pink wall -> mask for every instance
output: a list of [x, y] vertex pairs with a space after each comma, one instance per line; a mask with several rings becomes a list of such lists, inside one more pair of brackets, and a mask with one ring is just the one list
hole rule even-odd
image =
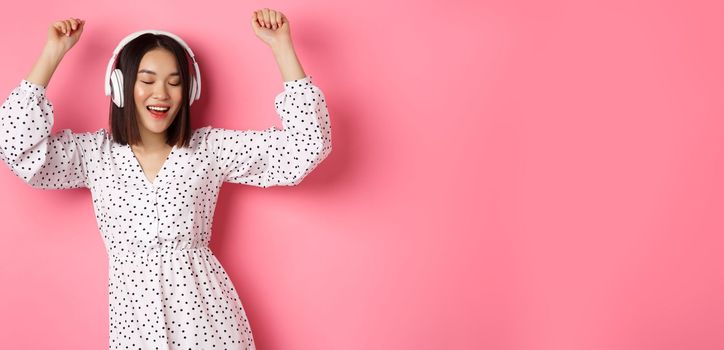
[[[305, 70], [325, 92], [333, 125], [334, 152], [298, 187], [261, 189], [237, 185], [225, 185], [216, 212], [212, 247], [230, 274], [246, 308], [259, 349], [518, 349], [522, 350], [613, 349], [722, 349], [724, 345], [724, 123], [723, 6], [717, 1], [448, 1], [444, 3], [371, 1], [353, 3], [326, 1], [219, 2], [131, 1], [121, 5], [87, 1], [6, 3], [0, 15], [2, 54], [0, 92], [7, 94], [30, 70], [52, 21], [74, 15], [88, 20], [84, 35], [59, 68], [47, 91], [57, 113], [55, 130], [89, 131], [106, 126], [109, 100], [102, 91], [106, 61], [120, 38], [142, 28], [166, 29], [181, 35], [197, 53], [205, 81], [194, 127], [262, 128], [280, 124], [273, 110], [273, 96], [282, 91], [282, 80], [271, 52], [252, 32], [248, 19], [253, 10], [265, 7], [279, 9], [289, 17], [296, 49]], [[0, 237], [0, 349], [100, 349], [107, 345], [107, 261], [87, 190], [49, 191], [30, 189], [5, 167], [0, 170], [2, 233]]]

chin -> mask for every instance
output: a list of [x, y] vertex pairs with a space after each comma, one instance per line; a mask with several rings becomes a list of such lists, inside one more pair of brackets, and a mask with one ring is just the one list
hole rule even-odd
[[166, 126], [162, 127], [155, 126], [151, 127], [146, 127], [147, 130], [155, 134], [165, 134], [168, 127]]
[[144, 113], [142, 120], [143, 126], [148, 130], [154, 133], [164, 133], [168, 127], [172, 124], [175, 119], [176, 115], [175, 114], [171, 117], [167, 117], [159, 119], [160, 118], [155, 118], [149, 113]]
[[154, 134], [164, 134], [168, 128], [172, 123], [172, 121], [171, 121], [167, 123], [159, 123], [158, 121], [145, 119], [142, 123], [143, 124], [143, 128]]

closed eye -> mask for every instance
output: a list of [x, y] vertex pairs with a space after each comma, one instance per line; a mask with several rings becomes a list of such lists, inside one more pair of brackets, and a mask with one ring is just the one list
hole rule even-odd
[[[175, 86], [179, 86], [182, 84], [178, 83], [175, 84], [169, 83], [170, 85]], [[150, 82], [142, 81], [143, 83], [151, 85], [149, 84], [153, 84], [153, 82]]]

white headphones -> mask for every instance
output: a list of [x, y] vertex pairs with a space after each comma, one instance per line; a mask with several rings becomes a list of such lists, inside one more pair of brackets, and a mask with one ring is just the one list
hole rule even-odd
[[200, 99], [201, 83], [200, 71], [197, 62], [193, 53], [189, 46], [179, 37], [169, 32], [158, 30], [143, 30], [131, 34], [125, 37], [118, 45], [114, 51], [113, 55], [109, 61], [105, 77], [105, 95], [108, 96], [110, 95], [115, 105], [122, 108], [124, 106], [123, 87], [123, 75], [121, 69], [113, 69], [118, 54], [127, 43], [139, 36], [146, 33], [165, 35], [175, 39], [180, 45], [184, 47], [187, 52], [192, 59], [195, 73], [195, 77], [192, 77], [190, 93], [189, 104], [193, 104], [194, 100]]

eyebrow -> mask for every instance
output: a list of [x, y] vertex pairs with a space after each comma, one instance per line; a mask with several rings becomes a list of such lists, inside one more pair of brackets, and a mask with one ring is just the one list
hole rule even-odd
[[[156, 73], [150, 70], [144, 69], [142, 69], [138, 71], [138, 74], [145, 73], [156, 75]], [[174, 72], [169, 75], [173, 76], [178, 76], [179, 74], [178, 72]]]

